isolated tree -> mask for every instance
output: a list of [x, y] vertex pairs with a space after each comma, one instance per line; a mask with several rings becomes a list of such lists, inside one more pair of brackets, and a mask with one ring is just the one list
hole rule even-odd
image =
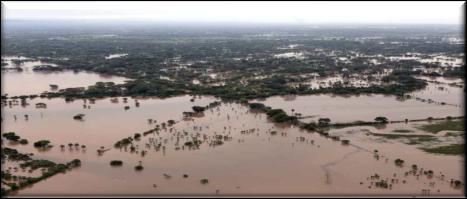
[[387, 123], [388, 121], [388, 119], [386, 117], [380, 116], [378, 118], [377, 116], [374, 120], [377, 122], [382, 123]]
[[205, 111], [205, 107], [197, 106], [193, 106], [192, 109], [196, 112], [198, 113], [201, 112]]

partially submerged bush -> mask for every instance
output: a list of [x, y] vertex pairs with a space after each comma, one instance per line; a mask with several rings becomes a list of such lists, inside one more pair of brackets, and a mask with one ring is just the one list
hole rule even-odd
[[263, 110], [265, 107], [265, 105], [261, 103], [250, 103], [249, 105], [250, 109]]
[[111, 162], [110, 160], [110, 165], [113, 166], [122, 166], [123, 162], [120, 160], [112, 160]]
[[208, 184], [209, 183], [208, 179], [201, 179], [200, 182], [202, 184]]
[[134, 135], [134, 139], [139, 139], [141, 136], [141, 134], [139, 133], [135, 133]]
[[2, 136], [6, 138], [7, 140], [14, 141], [18, 141], [20, 138], [20, 136], [16, 135], [15, 132], [7, 132], [9, 133], [4, 133]]
[[397, 158], [399, 159], [397, 159], [394, 161], [397, 166], [403, 166], [404, 160]]
[[74, 116], [73, 119], [78, 120], [82, 120], [85, 115], [83, 114], [78, 114]]
[[46, 140], [42, 140], [38, 141], [34, 143], [34, 147], [39, 148], [44, 148], [48, 146], [49, 146], [50, 141]]
[[205, 107], [198, 106], [194, 106], [192, 107], [193, 111], [197, 112], [197, 113], [205, 111]]
[[378, 118], [377, 116], [374, 120], [377, 122], [382, 123], [388, 123], [388, 119], [386, 117], [380, 116]]
[[26, 139], [21, 139], [19, 142], [19, 143], [24, 145], [27, 144], [28, 144], [28, 140]]

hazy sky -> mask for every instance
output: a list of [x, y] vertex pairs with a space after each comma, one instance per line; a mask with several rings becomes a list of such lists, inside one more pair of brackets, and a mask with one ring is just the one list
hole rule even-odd
[[400, 23], [445, 24], [461, 24], [461, 7], [464, 2], [460, 1], [442, 2], [133, 2], [23, 2], [2, 1], [4, 8], [4, 19], [38, 20], [61, 19], [92, 19], [139, 20], [166, 21], [176, 21], [189, 22], [193, 21], [206, 22], [249, 22], [272, 23]]

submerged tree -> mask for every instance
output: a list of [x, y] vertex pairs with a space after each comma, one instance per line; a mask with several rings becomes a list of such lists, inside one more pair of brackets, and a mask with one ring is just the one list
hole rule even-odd
[[330, 125], [328, 124], [332, 121], [328, 118], [319, 118], [318, 123], [320, 126], [325, 126]]
[[208, 184], [209, 183], [208, 179], [201, 179], [200, 182], [202, 184]]
[[374, 120], [377, 122], [382, 123], [388, 123], [388, 119], [386, 117], [380, 116], [378, 118], [377, 116]]
[[44, 148], [48, 146], [49, 146], [50, 141], [46, 140], [42, 140], [38, 141], [34, 143], [34, 147], [39, 148]]
[[192, 107], [193, 111], [197, 112], [197, 113], [205, 111], [205, 107], [198, 106], [194, 106]]
[[397, 159], [394, 161], [397, 166], [403, 166], [404, 160], [397, 158], [399, 159]]

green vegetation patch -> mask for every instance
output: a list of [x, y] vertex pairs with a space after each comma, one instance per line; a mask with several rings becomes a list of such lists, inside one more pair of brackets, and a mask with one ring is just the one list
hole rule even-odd
[[25, 162], [20, 164], [20, 167], [23, 168], [29, 167], [34, 170], [40, 168], [45, 168], [57, 166], [55, 165], [57, 164], [49, 160], [45, 160], [41, 159], [42, 160], [33, 160]]
[[457, 131], [464, 131], [464, 121], [463, 119], [461, 120], [448, 120], [432, 124], [423, 125], [417, 128], [421, 130], [433, 133], [437, 133], [444, 130]]
[[13, 141], [18, 141], [20, 138], [20, 136], [16, 135], [15, 132], [6, 132], [8, 133], [4, 133], [3, 132], [2, 137], [4, 137], [8, 140]]
[[427, 140], [430, 139], [436, 139], [436, 137], [431, 135], [418, 135], [408, 134], [410, 135], [402, 134], [384, 134], [374, 133], [370, 133], [371, 135], [376, 136], [384, 137], [390, 139], [408, 138], [415, 138]]
[[420, 148], [426, 152], [438, 154], [457, 155], [465, 154], [464, 153], [464, 145], [466, 144], [451, 144], [451, 145], [435, 147], [436, 148]]
[[350, 127], [355, 126], [368, 126], [385, 125], [378, 122], [368, 121], [353, 121], [355, 122], [345, 123], [338, 123], [330, 124], [329, 126], [333, 128], [338, 129]]
[[426, 142], [438, 142], [439, 140], [438, 138], [434, 136], [429, 136], [431, 137], [420, 137], [408, 139], [411, 140], [407, 144], [411, 145], [420, 144]]
[[412, 130], [404, 129], [396, 129], [391, 132], [400, 133], [412, 133], [413, 131]]
[[445, 132], [447, 133], [443, 136], [448, 137], [452, 136], [453, 137], [462, 136], [465, 134], [462, 132]]

